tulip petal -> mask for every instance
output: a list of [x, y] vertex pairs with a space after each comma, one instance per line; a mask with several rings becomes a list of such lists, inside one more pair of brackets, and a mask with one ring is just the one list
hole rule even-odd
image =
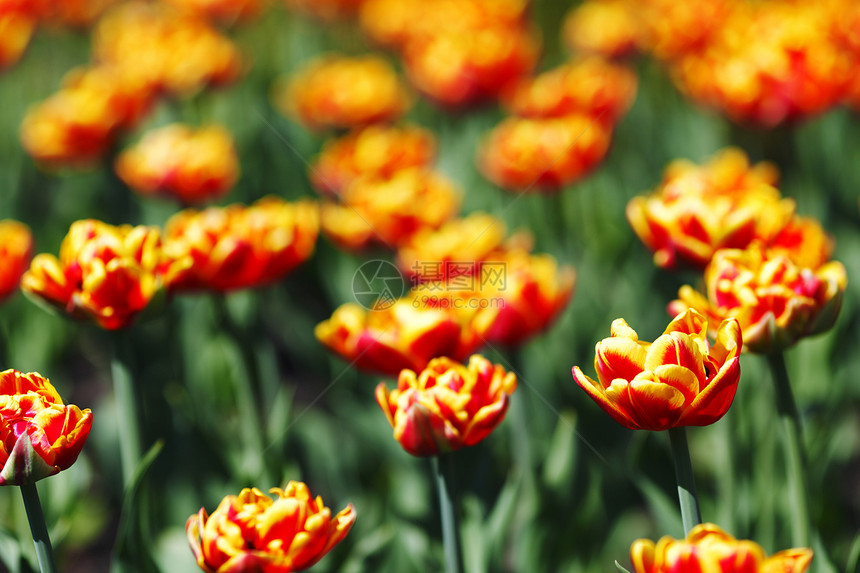
[[684, 401], [684, 395], [678, 390], [671, 386], [645, 378], [640, 378], [632, 381], [629, 386], [629, 392], [631, 404], [640, 428], [657, 431], [673, 427], [683, 411]]
[[637, 539], [632, 545], [630, 551], [630, 559], [635, 573], [652, 573], [654, 569], [655, 546], [654, 542], [648, 539]]
[[629, 397], [627, 397], [627, 381], [620, 379], [614, 380], [606, 390], [600, 384], [584, 374], [579, 367], [575, 366], [572, 371], [575, 382], [608, 414], [619, 423], [630, 429], [640, 429], [639, 425], [629, 414]]
[[[644, 370], [654, 371], [662, 365], [678, 365], [692, 372], [698, 380], [705, 380], [706, 376], [703, 353], [698, 340], [689, 335], [674, 331], [667, 334], [661, 335], [648, 349], [644, 366]], [[697, 386], [695, 392], [699, 391]]]
[[595, 367], [599, 379], [604, 388], [609, 386], [613, 380], [618, 379], [631, 380], [638, 374], [643, 371], [647, 355], [645, 348], [636, 341], [626, 337], [614, 337], [603, 340], [596, 345]]
[[45, 462], [33, 447], [29, 433], [24, 432], [19, 436], [0, 473], [0, 485], [19, 485], [30, 484], [59, 472], [59, 468], [54, 467]]
[[689, 405], [678, 425], [685, 425], [702, 426], [712, 424], [721, 418], [727, 411], [733, 402], [740, 376], [740, 358], [736, 356], [723, 365], [718, 373]]

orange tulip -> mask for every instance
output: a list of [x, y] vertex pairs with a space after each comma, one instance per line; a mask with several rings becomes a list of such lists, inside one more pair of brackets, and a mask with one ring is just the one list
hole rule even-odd
[[704, 0], [693, 3], [682, 3], [671, 0], [647, 0], [638, 15], [644, 29], [641, 38], [643, 47], [660, 59], [671, 60], [699, 52], [707, 48], [715, 36], [719, 34], [724, 23], [738, 3], [733, 0]]
[[181, 9], [190, 11], [207, 19], [230, 24], [236, 22], [249, 20], [257, 16], [261, 9], [261, 0], [166, 0], [171, 4]]
[[830, 262], [814, 270], [797, 266], [787, 255], [769, 251], [758, 243], [745, 250], [729, 249], [718, 251], [705, 271], [706, 296], [686, 285], [679, 290], [679, 299], [669, 304], [669, 312], [677, 312], [686, 308], [692, 308], [707, 315], [713, 328], [720, 320], [731, 318], [738, 321], [743, 332], [744, 343], [749, 351], [765, 353], [789, 347], [803, 337], [814, 335], [828, 330], [837, 318], [846, 286], [847, 278], [844, 266], [838, 262]]
[[81, 410], [75, 405], [64, 405], [60, 396], [48, 380], [37, 373], [23, 373], [10, 369], [0, 373], [0, 476], [0, 485], [25, 485], [55, 474], [70, 467], [76, 460], [88, 436], [92, 422], [92, 414], [89, 409]]
[[776, 169], [769, 164], [763, 162], [752, 167], [743, 151], [727, 147], [701, 167], [686, 161], [673, 162], [665, 171], [663, 184], [651, 195], [633, 198], [627, 205], [626, 214], [631, 227], [647, 247], [653, 251], [655, 264], [664, 268], [674, 268], [682, 261], [701, 268], [707, 265], [716, 250], [723, 248], [744, 248], [756, 239], [769, 243], [788, 223], [794, 214], [795, 204], [793, 200], [781, 198], [779, 191], [771, 185], [777, 180]]
[[182, 124], [172, 124], [149, 132], [134, 146], [127, 149], [117, 158], [115, 168], [118, 175], [128, 186], [145, 195], [161, 195], [175, 198], [185, 204], [199, 203], [216, 199], [230, 190], [239, 176], [239, 161], [232, 137], [225, 129], [219, 126], [210, 126], [194, 130]]
[[515, 374], [506, 372], [502, 366], [494, 365], [481, 355], [472, 355], [466, 365], [444, 357], [433, 359], [420, 373], [406, 368], [400, 372], [396, 389], [390, 391], [383, 382], [376, 387], [376, 399], [394, 430], [394, 437], [409, 454], [423, 457], [441, 454], [477, 444], [490, 434], [503, 419], [517, 382]]
[[12, 220], [0, 220], [0, 302], [17, 290], [22, 276], [29, 266], [33, 248], [33, 237], [29, 227], [22, 223]]
[[320, 497], [313, 498], [305, 483], [291, 481], [285, 489], [273, 488], [269, 491], [276, 496], [274, 500], [256, 488], [243, 488], [238, 496], [227, 495], [210, 516], [204, 508], [187, 519], [186, 528], [189, 543], [200, 568], [207, 573], [241, 573], [245, 572], [288, 573], [305, 569], [313, 565], [345, 538], [355, 521], [356, 513], [352, 503], [333, 516]]
[[166, 222], [164, 250], [172, 260], [191, 260], [191, 264], [177, 268], [164, 279], [168, 288], [174, 291], [202, 290], [228, 291], [243, 288], [251, 288], [279, 280], [313, 254], [319, 228], [319, 212], [316, 204], [309, 201], [290, 203], [275, 197], [266, 197], [249, 206], [237, 204], [224, 207], [211, 207], [201, 211], [190, 209], [177, 213]]
[[773, 238], [768, 244], [770, 251], [784, 254], [800, 267], [815, 269], [826, 263], [830, 259], [834, 246], [834, 241], [817, 220], [807, 217], [795, 216]]
[[340, 196], [342, 204], [324, 203], [321, 210], [321, 223], [323, 231], [338, 245], [351, 250], [360, 249], [375, 241], [394, 248], [403, 243], [420, 230], [438, 228], [458, 211], [460, 206], [460, 193], [453, 183], [439, 173], [413, 168], [398, 171], [388, 178], [362, 177], [356, 180]]
[[572, 114], [563, 117], [540, 119], [510, 117], [499, 124], [488, 134], [478, 150], [477, 163], [484, 176], [495, 184], [507, 189], [525, 191], [553, 191], [576, 181], [596, 166], [604, 157], [608, 150], [612, 134], [612, 128], [584, 114]]
[[378, 56], [347, 57], [336, 55], [328, 55], [314, 60], [289, 78], [284, 85], [276, 87], [275, 94], [276, 104], [283, 112], [301, 122], [309, 129], [315, 130], [332, 127], [351, 128], [373, 123], [394, 120], [401, 116], [411, 104], [410, 98], [391, 65], [384, 59]]
[[642, 30], [635, 11], [636, 3], [629, 0], [588, 0], [569, 11], [564, 20], [562, 30], [562, 40], [571, 51], [601, 55], [608, 58], [619, 58], [633, 53], [641, 42]]
[[27, 47], [36, 26], [36, 21], [30, 14], [10, 10], [8, 13], [0, 13], [0, 69], [13, 65], [20, 59]]
[[597, 343], [595, 362], [598, 381], [585, 376], [577, 365], [573, 369], [574, 380], [598, 405], [618, 422], [628, 428], [658, 431], [683, 426], [702, 426], [714, 423], [726, 413], [733, 400], [740, 377], [739, 356], [742, 344], [741, 330], [736, 319], [724, 320], [717, 329], [715, 344], [710, 346], [706, 337], [709, 321], [696, 310], [687, 310], [674, 318], [662, 335], [652, 343], [640, 341], [636, 332], [621, 318], [612, 322], [611, 337]]
[[813, 556], [812, 550], [807, 548], [783, 550], [767, 558], [762, 547], [753, 541], [737, 540], [714, 524], [706, 523], [695, 526], [688, 534], [686, 540], [676, 540], [668, 536], [662, 538], [656, 543], [647, 539], [636, 540], [631, 547], [630, 555], [634, 573], [674, 573], [682, 571], [711, 571], [723, 573], [804, 573], [808, 568]]
[[364, 0], [285, 0], [287, 8], [301, 12], [310, 14], [315, 17], [327, 22], [355, 15]]
[[401, 169], [429, 167], [434, 158], [436, 150], [435, 137], [427, 130], [413, 126], [395, 127], [383, 125], [370, 125], [351, 132], [345, 136], [330, 140], [324, 144], [323, 148], [310, 170], [310, 181], [318, 192], [326, 194], [338, 195], [349, 187], [350, 183], [362, 176], [375, 176], [388, 178]]
[[161, 249], [160, 231], [156, 228], [141, 226], [112, 226], [93, 219], [74, 222], [61, 245], [59, 259], [51, 254], [39, 254], [34, 258], [28, 271], [23, 275], [21, 286], [24, 292], [64, 311], [74, 317], [92, 319], [103, 328], [111, 330], [129, 326], [137, 315], [146, 308], [162, 287], [162, 274], [172, 272], [189, 261], [167, 261]]
[[581, 113], [608, 124], [614, 124], [629, 109], [635, 97], [637, 82], [635, 74], [628, 68], [597, 57], [582, 57], [534, 77], [521, 80], [502, 93], [502, 102], [510, 113], [523, 117], [536, 118], [562, 117], [573, 114]]

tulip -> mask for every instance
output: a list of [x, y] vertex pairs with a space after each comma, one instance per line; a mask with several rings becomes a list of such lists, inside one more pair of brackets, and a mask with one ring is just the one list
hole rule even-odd
[[0, 477], [0, 485], [26, 485], [69, 468], [76, 460], [88, 436], [92, 422], [92, 414], [89, 409], [81, 410], [75, 405], [64, 405], [60, 396], [48, 380], [37, 373], [23, 373], [10, 369], [0, 373]]
[[33, 260], [28, 271], [22, 277], [21, 286], [24, 292], [61, 310], [76, 318], [92, 319], [105, 329], [112, 330], [129, 326], [138, 314], [143, 311], [160, 291], [162, 286], [162, 275], [188, 264], [188, 260], [167, 260], [162, 252], [160, 234], [157, 228], [141, 226], [112, 226], [93, 219], [74, 222], [61, 245], [59, 258], [49, 254], [39, 254]]
[[168, 2], [181, 9], [187, 10], [213, 21], [226, 23], [228, 24], [251, 19], [258, 15], [261, 9], [261, 0], [168, 0]]
[[354, 15], [358, 10], [364, 0], [284, 0], [287, 8], [311, 15], [325, 22], [329, 22], [335, 20], [345, 18]]
[[381, 382], [376, 388], [376, 399], [394, 430], [394, 437], [409, 454], [422, 457], [433, 456], [477, 444], [493, 431], [506, 415], [510, 397], [516, 388], [516, 375], [478, 355], [472, 355], [466, 365], [444, 357], [431, 360], [423, 370], [417, 372], [409, 369], [402, 370], [399, 375], [397, 388], [391, 391]]
[[190, 546], [201, 569], [208, 573], [238, 573], [256, 571], [263, 573], [288, 573], [305, 569], [313, 565], [346, 537], [356, 518], [355, 508], [350, 504], [334, 516], [320, 497], [313, 498], [305, 483], [291, 481], [285, 489], [273, 488], [269, 491], [276, 496], [274, 500], [256, 488], [244, 488], [238, 496], [227, 495], [210, 516], [203, 507], [186, 521], [186, 531]]
[[778, 232], [768, 244], [770, 251], [785, 254], [798, 266], [812, 269], [816, 269], [826, 263], [830, 259], [834, 246], [833, 238], [826, 232], [817, 220], [808, 217], [794, 216], [783, 229]]
[[718, 251], [705, 271], [706, 296], [687, 285], [679, 289], [679, 299], [669, 304], [670, 314], [690, 307], [708, 316], [712, 328], [723, 319], [735, 319], [740, 325], [746, 347], [751, 352], [768, 353], [789, 347], [802, 338], [824, 332], [832, 326], [838, 316], [847, 281], [846, 271], [841, 263], [833, 261], [814, 270], [798, 266], [785, 254], [770, 251], [758, 243], [745, 250], [729, 249]]
[[672, 573], [680, 571], [717, 571], [723, 573], [804, 573], [810, 565], [813, 555], [812, 549], [803, 548], [783, 550], [767, 558], [763, 548], [753, 541], [737, 540], [714, 524], [706, 523], [697, 526], [688, 534], [685, 540], [676, 540], [668, 536], [663, 537], [656, 543], [647, 539], [636, 540], [631, 546], [630, 555], [634, 573]]
[[562, 26], [562, 40], [571, 51], [598, 55], [608, 58], [619, 58], [631, 54], [641, 42], [642, 30], [635, 11], [636, 4], [628, 0], [587, 0], [567, 13]]
[[231, 189], [239, 176], [239, 161], [233, 140], [229, 132], [219, 126], [211, 126], [194, 130], [182, 124], [173, 124], [149, 132], [134, 146], [126, 150], [117, 158], [115, 167], [118, 175], [127, 185], [142, 194], [172, 197], [185, 204], [201, 203], [219, 198]]
[[13, 11], [5, 14], [0, 14], [0, 70], [13, 65], [20, 59], [28, 45], [36, 26], [35, 20], [30, 14]]
[[0, 301], [4, 300], [18, 288], [22, 276], [29, 266], [33, 247], [33, 237], [29, 227], [22, 223], [12, 220], [0, 220]]
[[362, 177], [356, 180], [339, 196], [343, 204], [324, 203], [321, 212], [321, 223], [323, 231], [339, 246], [352, 250], [360, 249], [375, 241], [394, 248], [406, 242], [415, 234], [424, 229], [436, 229], [456, 213], [460, 206], [460, 192], [451, 181], [440, 174], [422, 169], [402, 169], [388, 178]]
[[687, 310], [674, 318], [661, 336], [652, 343], [640, 341], [636, 332], [622, 319], [613, 320], [611, 330], [612, 336], [597, 343], [595, 362], [598, 382], [584, 375], [578, 366], [573, 367], [573, 379], [598, 405], [618, 422], [628, 428], [657, 431], [686, 426], [702, 426], [714, 423], [726, 413], [733, 400], [740, 377], [739, 356], [742, 344], [741, 331], [737, 320], [731, 319], [722, 322], [717, 329], [715, 343], [710, 346], [706, 337], [708, 322], [705, 316], [694, 310]]
[[434, 158], [436, 150], [435, 137], [428, 131], [414, 126], [395, 127], [380, 125], [371, 125], [353, 131], [346, 135], [326, 142], [311, 168], [309, 176], [313, 185], [319, 193], [333, 195], [339, 195], [348, 188], [350, 183], [362, 176], [389, 178], [402, 169], [429, 167]]
[[201, 211], [188, 209], [178, 213], [169, 219], [165, 227], [164, 251], [174, 260], [191, 260], [191, 264], [179, 267], [164, 278], [168, 288], [174, 291], [211, 290], [222, 292], [259, 286], [279, 280], [310, 256], [313, 252], [318, 232], [319, 218], [317, 205], [309, 201], [290, 203], [276, 197], [266, 197], [249, 206], [237, 204], [225, 207], [211, 207]]
[[782, 199], [778, 190], [772, 186], [777, 180], [776, 170], [768, 163], [751, 166], [745, 154], [733, 147], [721, 151], [702, 167], [685, 161], [674, 162], [666, 169], [663, 184], [650, 196], [635, 197], [627, 204], [626, 215], [632, 228], [646, 246], [654, 252], [654, 263], [661, 267], [671, 269], [683, 262], [702, 268], [707, 265], [716, 250], [723, 248], [744, 248], [754, 240], [769, 242], [788, 224], [794, 214], [795, 202], [789, 199]]
[[284, 113], [305, 125], [308, 129], [315, 130], [333, 127], [338, 128], [353, 128], [376, 122], [390, 121], [398, 118], [411, 106], [410, 98], [391, 65], [379, 56], [348, 57], [336, 55], [328, 55], [314, 60], [289, 78], [282, 86], [276, 87], [275, 96], [276, 104]]

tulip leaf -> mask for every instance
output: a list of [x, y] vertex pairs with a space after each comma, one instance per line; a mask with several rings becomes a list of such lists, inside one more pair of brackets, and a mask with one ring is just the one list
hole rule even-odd
[[625, 568], [616, 560], [615, 563], [616, 568], [623, 573], [631, 573]]

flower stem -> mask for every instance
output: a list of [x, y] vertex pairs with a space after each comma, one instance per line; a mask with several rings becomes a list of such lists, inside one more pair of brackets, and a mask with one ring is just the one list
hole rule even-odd
[[56, 567], [52, 547], [35, 483], [29, 483], [20, 486], [27, 516], [35, 546], [39, 566], [42, 573], [56, 573]]
[[698, 504], [694, 476], [687, 442], [685, 426], [668, 429], [678, 489], [679, 500], [685, 537], [693, 527], [701, 523], [701, 515]]
[[791, 387], [783, 353], [778, 351], [767, 356], [774, 383], [777, 408], [783, 430], [786, 465], [790, 494], [790, 507], [792, 514], [792, 538], [794, 547], [811, 547], [810, 522], [806, 484], [805, 463], [806, 456], [804, 450], [800, 417]]
[[459, 525], [456, 513], [456, 495], [454, 487], [454, 466], [451, 454], [441, 454], [432, 460], [439, 498], [446, 567], [446, 573], [460, 573], [464, 572], [462, 552], [460, 544]]
[[113, 341], [113, 355], [111, 363], [111, 371], [116, 402], [117, 406], [118, 430], [123, 481], [124, 487], [128, 485], [134, 474], [141, 457], [141, 444], [137, 403], [132, 373], [130, 348], [126, 332], [116, 332]]

